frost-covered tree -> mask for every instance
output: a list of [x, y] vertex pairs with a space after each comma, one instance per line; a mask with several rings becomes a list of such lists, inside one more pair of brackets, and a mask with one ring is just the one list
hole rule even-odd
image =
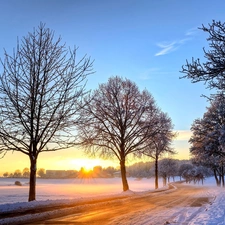
[[[194, 138], [189, 141], [193, 144], [191, 150], [194, 156], [194, 160], [203, 163], [207, 159], [208, 163], [207, 164], [211, 166], [215, 174], [219, 172], [219, 176], [224, 184], [224, 177], [225, 133], [224, 114], [223, 116], [224, 101], [216, 103], [214, 102], [208, 110], [208, 111], [201, 120], [196, 120], [191, 128], [195, 131]], [[205, 62], [201, 62], [201, 60], [193, 58], [191, 62], [187, 62], [182, 68], [181, 72], [185, 74], [182, 78], [189, 78], [193, 83], [202, 81], [206, 84], [208, 88], [218, 90], [217, 98], [224, 98], [223, 96], [225, 89], [225, 23], [213, 20], [207, 27], [203, 25], [200, 29], [207, 33], [208, 35], [207, 41], [209, 42], [209, 47], [207, 51], [204, 47], [203, 50], [205, 58]]]
[[192, 168], [187, 169], [183, 171], [182, 176], [186, 181], [187, 184], [187, 182], [189, 183], [193, 181], [194, 183], [195, 184], [201, 182], [203, 185], [203, 183], [205, 176], [205, 167], [199, 166], [192, 166]]
[[150, 138], [147, 142], [150, 144], [143, 150], [143, 154], [153, 159], [155, 163], [155, 189], [159, 188], [158, 187], [158, 162], [160, 157], [167, 153], [171, 155], [171, 154], [175, 154], [175, 152], [171, 146], [173, 140], [176, 136], [176, 133], [173, 132], [173, 126], [171, 118], [165, 113], [161, 112], [159, 112], [159, 117], [158, 115], [160, 125], [160, 129], [158, 133]]
[[212, 169], [214, 173], [216, 179], [218, 184], [217, 173], [220, 181], [221, 179], [224, 186], [224, 175], [225, 153], [225, 109], [225, 99], [223, 95], [219, 95], [214, 98], [211, 102], [211, 106], [207, 108], [207, 112], [204, 115], [202, 119], [195, 120], [191, 128], [192, 136], [189, 141], [191, 144], [190, 152], [192, 156], [194, 162], [204, 166], [206, 166]]
[[92, 62], [85, 56], [78, 60], [77, 57], [77, 48], [73, 49], [67, 49], [64, 43], [61, 43], [61, 38], [54, 39], [54, 32], [47, 28], [41, 23], [40, 26], [21, 39], [21, 43], [18, 40], [17, 47], [11, 56], [5, 51], [5, 57], [1, 62], [3, 67], [0, 76], [0, 153], [4, 154], [10, 151], [18, 151], [28, 156], [30, 161], [29, 201], [35, 200], [36, 196], [36, 175], [38, 155], [42, 152], [48, 152], [68, 148], [74, 143], [74, 130], [79, 118], [77, 113], [81, 106], [81, 101], [85, 93], [85, 89], [86, 78], [92, 71]]
[[153, 171], [151, 169], [153, 165], [153, 163], [151, 162], [141, 162], [143, 161], [135, 163], [134, 164], [127, 167], [127, 170], [130, 176], [139, 178], [148, 177], [154, 176], [153, 173]]
[[205, 48], [203, 48], [205, 58], [205, 62], [201, 62], [200, 59], [195, 59], [193, 58], [191, 62], [186, 61], [186, 65], [183, 66], [181, 72], [185, 74], [182, 78], [189, 78], [194, 83], [202, 81], [210, 88], [215, 88], [220, 91], [225, 92], [225, 23], [218, 21], [213, 20], [211, 24], [207, 27], [203, 25], [200, 29], [209, 34], [207, 40], [209, 43], [209, 50], [205, 50]]
[[109, 78], [108, 82], [100, 85], [99, 88], [94, 91], [86, 101], [86, 105], [81, 112], [83, 120], [80, 124], [78, 132], [80, 136], [80, 141], [85, 148], [86, 153], [103, 157], [115, 157], [119, 160], [120, 166], [123, 189], [125, 191], [129, 189], [126, 174], [126, 167], [125, 163], [128, 156], [135, 153], [139, 152], [145, 148], [149, 139], [157, 133], [159, 129], [158, 125], [158, 109], [152, 96], [147, 90], [140, 92], [136, 84], [129, 80], [117, 76]]
[[189, 170], [193, 168], [193, 165], [190, 163], [192, 162], [188, 163], [183, 163], [179, 165], [178, 172], [179, 177], [180, 175], [180, 181], [184, 172]]
[[176, 174], [178, 170], [177, 160], [170, 158], [166, 158], [159, 161], [159, 174], [163, 179], [163, 185], [165, 186], [167, 183], [167, 179], [168, 181], [170, 177], [174, 177]]

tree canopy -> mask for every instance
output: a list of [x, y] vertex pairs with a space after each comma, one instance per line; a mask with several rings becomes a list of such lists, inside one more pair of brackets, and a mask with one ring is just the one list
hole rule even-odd
[[120, 162], [122, 182], [124, 191], [128, 190], [129, 188], [126, 177], [126, 171], [125, 162], [128, 155], [139, 152], [144, 149], [145, 149], [148, 144], [147, 140], [148, 140], [159, 132], [163, 128], [159, 122], [159, 110], [152, 95], [146, 90], [140, 91], [135, 83], [127, 79], [125, 79], [117, 76], [109, 78], [108, 82], [104, 84], [100, 84], [98, 89], [95, 90], [86, 100], [85, 106], [81, 112], [82, 114], [82, 122], [79, 126], [79, 133], [81, 142], [88, 153], [105, 157], [110, 157], [115, 156]]

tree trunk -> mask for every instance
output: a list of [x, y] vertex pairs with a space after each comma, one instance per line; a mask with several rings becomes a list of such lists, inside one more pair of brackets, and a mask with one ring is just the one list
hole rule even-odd
[[220, 187], [222, 183], [221, 175], [219, 175], [219, 185], [218, 186]]
[[220, 182], [218, 178], [216, 173], [216, 169], [213, 169], [214, 176], [216, 181], [217, 186], [219, 187], [220, 186]]
[[36, 200], [36, 172], [37, 168], [36, 161], [37, 163], [37, 158], [33, 157], [35, 156], [30, 156], [30, 175], [29, 190], [29, 196], [28, 201], [32, 201]]
[[125, 160], [126, 159], [120, 161], [120, 163], [121, 174], [123, 189], [123, 191], [125, 191], [129, 190], [129, 188], [126, 176], [126, 169], [125, 164]]
[[224, 168], [222, 164], [221, 169], [221, 175], [222, 183], [222, 187], [224, 187], [225, 186], [224, 177]]
[[156, 157], [155, 160], [155, 189], [158, 189], [158, 157]]
[[163, 186], [166, 186], [167, 182], [167, 176], [163, 176]]

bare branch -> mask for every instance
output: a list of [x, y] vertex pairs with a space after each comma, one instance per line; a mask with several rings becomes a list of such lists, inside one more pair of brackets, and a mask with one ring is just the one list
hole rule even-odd
[[206, 61], [201, 64], [200, 59], [195, 60], [193, 57], [191, 62], [186, 61], [186, 64], [182, 66], [182, 71], [185, 75], [180, 78], [190, 78], [193, 83], [200, 82], [204, 82], [210, 90], [214, 88], [220, 91], [225, 91], [225, 23], [218, 22], [213, 20], [211, 25], [210, 23], [208, 28], [203, 25], [201, 29], [210, 36], [206, 39], [209, 43], [209, 49], [207, 52], [204, 47], [203, 50]]

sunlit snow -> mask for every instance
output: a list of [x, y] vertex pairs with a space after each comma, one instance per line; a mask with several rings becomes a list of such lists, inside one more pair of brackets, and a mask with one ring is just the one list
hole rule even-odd
[[[92, 178], [88, 179], [37, 179], [37, 186], [36, 190], [37, 194], [36, 200], [43, 200], [70, 199], [80, 197], [89, 197], [99, 195], [117, 194], [122, 192], [122, 187], [121, 178], [106, 178], [108, 179], [100, 178]], [[28, 198], [28, 192], [29, 186], [28, 184], [29, 180], [27, 179], [5, 178], [0, 178], [0, 205], [5, 203], [26, 202]], [[131, 190], [136, 192], [145, 191], [149, 190], [154, 189], [154, 179], [142, 179], [128, 178], [129, 185]], [[22, 183], [22, 186], [17, 186], [13, 184], [18, 180]], [[159, 185], [163, 186], [162, 185], [162, 181], [160, 179]]]
[[[131, 197], [133, 193], [141, 193], [148, 190], [154, 190], [154, 179], [143, 179], [139, 180], [134, 178], [129, 178], [128, 180], [130, 187], [130, 191], [127, 193], [122, 192], [121, 178], [100, 179], [102, 178], [93, 179], [37, 179], [37, 201], [27, 202], [28, 194], [28, 180], [24, 179], [18, 179], [22, 184], [22, 186], [13, 185], [16, 179], [8, 178], [0, 178], [0, 214], [6, 212], [20, 212], [21, 210], [46, 206], [53, 206], [57, 204], [66, 204], [79, 202], [85, 199], [100, 199], [110, 195], [113, 196], [118, 197], [125, 194]], [[225, 193], [223, 188], [216, 188], [214, 179], [212, 178], [206, 180], [205, 185], [211, 186], [209, 194], [214, 197], [212, 203], [205, 206], [199, 210], [193, 207], [191, 208], [177, 209], [179, 214], [173, 219], [174, 224], [179, 224], [181, 217], [185, 217], [192, 213], [194, 216], [188, 224], [192, 225], [196, 224], [200, 225], [201, 224], [224, 224], [225, 212]], [[148, 211], [141, 213], [138, 217], [132, 218], [135, 224], [150, 224], [149, 221]], [[14, 220], [18, 222], [18, 218], [7, 218], [5, 219], [0, 219], [0, 224], [14, 223]], [[29, 219], [30, 215], [26, 215], [19, 218], [21, 221]], [[36, 214], [32, 215], [32, 219], [40, 218], [44, 215]], [[123, 217], [121, 217], [119, 222], [123, 223]], [[162, 188], [162, 182], [160, 179], [160, 188]], [[127, 219], [124, 216], [124, 221]], [[192, 210], [198, 210], [195, 212]], [[158, 212], [158, 213], [160, 217], [160, 212]]]

